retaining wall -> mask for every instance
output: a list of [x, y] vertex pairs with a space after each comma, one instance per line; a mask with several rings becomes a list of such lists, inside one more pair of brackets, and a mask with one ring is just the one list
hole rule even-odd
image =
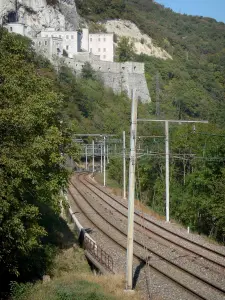
[[[89, 60], [90, 63], [94, 71], [98, 73], [100, 77], [103, 81], [104, 85], [113, 89], [116, 94], [123, 92], [127, 93], [128, 97], [131, 98], [131, 90], [136, 88], [136, 96], [141, 102], [146, 103], [150, 102], [151, 100], [145, 77], [144, 63], [130, 62], [121, 63], [113, 62], [109, 62], [94, 60]], [[66, 58], [65, 63], [73, 69], [78, 76], [80, 74], [84, 65], [85, 61], [81, 61], [73, 59]]]

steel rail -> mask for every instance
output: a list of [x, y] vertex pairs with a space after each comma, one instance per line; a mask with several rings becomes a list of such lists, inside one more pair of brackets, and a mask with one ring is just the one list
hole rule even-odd
[[[167, 232], [185, 241], [198, 247], [221, 257], [225, 260], [225, 254], [209, 248], [196, 242], [189, 239], [180, 235], [180, 234], [176, 233], [171, 230], [166, 228], [155, 222], [146, 218], [147, 217], [142, 217], [139, 213], [135, 212], [135, 215], [142, 218], [147, 222], [154, 225], [162, 230]], [[146, 230], [174, 244], [179, 247], [191, 252], [199, 256], [203, 257], [213, 263], [223, 268], [225, 268], [225, 264], [222, 264], [212, 259], [211, 259], [202, 253], [200, 255], [197, 251], [189, 249], [184, 246], [177, 243], [177, 242], [173, 241], [158, 233], [148, 228], [146, 228]], [[119, 201], [114, 197], [104, 190], [97, 186], [97, 185], [86, 179], [85, 179], [88, 183], [116, 202], [120, 205], [127, 209], [127, 205]], [[99, 197], [110, 206], [115, 210], [116, 210], [121, 214], [125, 216], [127, 216], [109, 203], [90, 188], [89, 189], [91, 190]], [[142, 225], [138, 221], [134, 221], [140, 226]], [[82, 184], [86, 185], [86, 182]]]

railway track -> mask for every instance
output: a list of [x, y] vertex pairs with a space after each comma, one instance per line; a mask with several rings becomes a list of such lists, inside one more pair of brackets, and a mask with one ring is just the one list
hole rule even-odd
[[[134, 254], [136, 258], [145, 261], [151, 257], [150, 261], [148, 261], [149, 265], [158, 272], [162, 274], [193, 295], [198, 299], [212, 300], [221, 299], [225, 299], [225, 289], [214, 282], [210, 282], [209, 280], [190, 271], [182, 267], [178, 264], [167, 257], [156, 252], [149, 246], [145, 245], [147, 256], [143, 254], [143, 244], [138, 238], [134, 238], [135, 249]], [[114, 238], [111, 232], [104, 230], [101, 225], [95, 223], [96, 228], [97, 227], [111, 238], [125, 250], [126, 248], [126, 244], [120, 242], [126, 240], [126, 232], [117, 225], [105, 214], [105, 210], [99, 209], [92, 197], [91, 194], [99, 198], [108, 205], [119, 213], [121, 213], [113, 204], [109, 204], [96, 190], [92, 189], [97, 189], [96, 185], [86, 182], [83, 174], [78, 176], [74, 182], [70, 182], [72, 187], [80, 196], [93, 210], [98, 215], [101, 220], [110, 225], [113, 229], [120, 237]], [[100, 190], [100, 194], [103, 193], [113, 201], [119, 201], [101, 189]], [[77, 201], [70, 190], [71, 195], [74, 199], [75, 203]], [[85, 213], [78, 204], [79, 207], [84, 215]], [[219, 264], [220, 268], [225, 267]], [[125, 218], [127, 216], [122, 213]], [[137, 223], [139, 227], [141, 225]]]
[[[215, 250], [211, 249], [206, 246], [191, 240], [164, 227], [157, 223], [152, 220], [147, 219], [146, 217], [141, 215], [137, 212], [135, 212], [136, 219], [134, 220], [135, 225], [143, 226], [143, 219], [146, 225], [153, 225], [161, 230], [161, 233], [158, 232], [145, 226], [146, 231], [155, 235], [172, 244], [204, 259], [216, 265], [221, 268], [221, 273], [225, 272], [225, 258], [225, 254]], [[100, 187], [92, 181], [88, 179], [84, 174], [80, 176], [84, 176], [84, 180], [81, 178], [81, 182], [97, 196], [109, 206], [118, 212], [118, 213], [127, 218], [127, 214], [126, 213], [128, 206], [116, 197], [110, 194], [102, 188]], [[116, 208], [113, 204], [114, 201], [126, 211]], [[102, 195], [98, 193], [100, 192], [109, 198], [110, 201], [107, 201], [104, 197], [103, 199]], [[165, 236], [164, 232], [169, 233], [169, 237]], [[181, 245], [183, 240], [187, 244]], [[174, 240], [174, 235], [178, 239]], [[193, 246], [195, 247], [193, 250]], [[223, 274], [225, 277], [225, 273]], [[192, 248], [189, 247], [192, 246]]]

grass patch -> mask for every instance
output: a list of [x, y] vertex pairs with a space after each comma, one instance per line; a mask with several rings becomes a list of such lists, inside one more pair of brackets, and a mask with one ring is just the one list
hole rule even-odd
[[84, 251], [75, 243], [72, 247], [62, 250], [56, 257], [53, 266], [48, 274], [51, 278], [51, 280], [43, 283], [39, 281], [35, 283], [28, 283], [24, 284], [14, 283], [12, 285], [12, 293], [11, 300], [129, 300], [140, 299], [138, 292], [131, 296], [127, 295], [123, 292], [125, 285], [124, 276], [118, 275], [110, 275], [104, 276], [100, 275], [96, 276], [92, 273], [84, 255]]
[[[106, 186], [110, 187], [111, 188], [116, 188], [121, 189], [121, 187], [116, 180], [112, 179], [108, 177], [108, 173], [106, 171]], [[103, 173], [96, 173], [94, 177], [97, 182], [103, 185], [104, 183], [104, 177]]]

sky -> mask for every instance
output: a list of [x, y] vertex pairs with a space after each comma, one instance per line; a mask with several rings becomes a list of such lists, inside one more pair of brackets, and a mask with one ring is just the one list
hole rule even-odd
[[225, 23], [225, 0], [156, 0], [155, 2], [162, 4], [166, 7], [168, 7], [177, 12], [184, 14], [196, 15], [214, 18], [218, 21], [221, 21]]

